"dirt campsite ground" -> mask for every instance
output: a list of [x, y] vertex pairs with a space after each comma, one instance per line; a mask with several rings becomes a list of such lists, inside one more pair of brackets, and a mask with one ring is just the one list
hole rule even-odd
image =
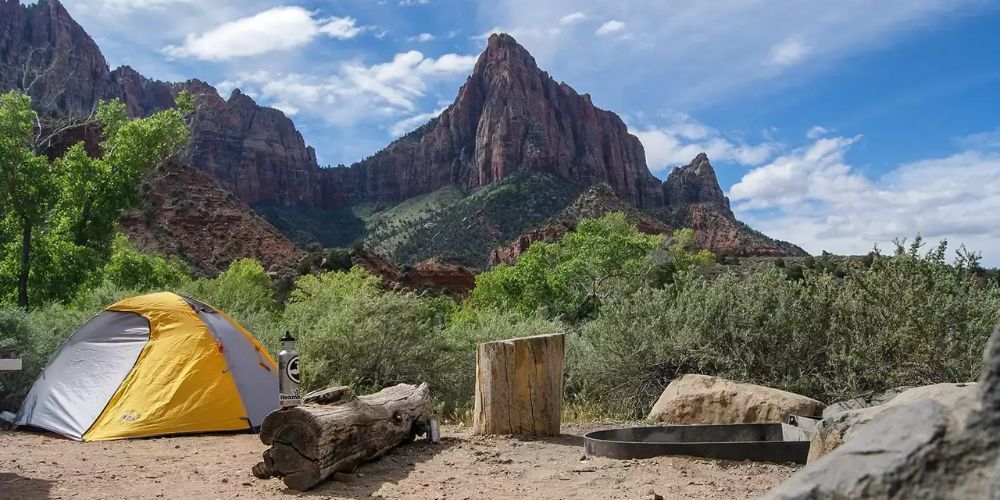
[[360, 467], [355, 474], [341, 476], [344, 481], [329, 481], [303, 494], [286, 490], [280, 480], [258, 480], [249, 473], [265, 448], [255, 435], [241, 434], [174, 437], [104, 442], [79, 443], [46, 434], [0, 431], [0, 498], [286, 498], [297, 495], [327, 498], [413, 498], [417, 499], [542, 498], [653, 498], [655, 493], [667, 499], [680, 498], [730, 499], [757, 496], [793, 474], [795, 466], [673, 457], [626, 461], [598, 458], [584, 459], [580, 435], [601, 426], [564, 427], [565, 435], [555, 439], [535, 440], [472, 436], [467, 427], [443, 426], [441, 443], [433, 445], [420, 441], [398, 448], [380, 460]]

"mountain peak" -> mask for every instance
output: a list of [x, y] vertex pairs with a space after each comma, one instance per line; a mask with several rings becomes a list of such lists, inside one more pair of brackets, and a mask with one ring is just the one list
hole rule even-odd
[[668, 204], [679, 204], [684, 205], [696, 203], [711, 202], [729, 209], [729, 202], [722, 191], [715, 172], [706, 153], [701, 152], [687, 165], [674, 168], [663, 185], [664, 197]]
[[533, 75], [541, 72], [537, 66], [533, 56], [510, 35], [505, 33], [495, 33], [489, 36], [486, 48], [480, 56], [471, 76], [474, 79], [484, 79], [490, 81], [503, 75], [516, 74]]

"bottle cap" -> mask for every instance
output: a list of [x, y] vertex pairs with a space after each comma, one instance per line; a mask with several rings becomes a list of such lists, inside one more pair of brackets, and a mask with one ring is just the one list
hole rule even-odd
[[291, 335], [290, 331], [286, 331], [284, 335], [281, 337], [280, 341], [283, 342], [295, 341], [295, 338]]

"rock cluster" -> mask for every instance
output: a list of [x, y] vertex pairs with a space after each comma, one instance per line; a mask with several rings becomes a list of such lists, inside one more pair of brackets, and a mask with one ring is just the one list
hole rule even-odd
[[847, 442], [815, 461], [763, 497], [769, 499], [873, 498], [912, 499], [933, 499], [1000, 498], [1000, 326], [987, 345], [981, 378], [977, 385], [943, 391], [938, 397], [916, 397], [884, 409], [854, 432], [845, 434]]

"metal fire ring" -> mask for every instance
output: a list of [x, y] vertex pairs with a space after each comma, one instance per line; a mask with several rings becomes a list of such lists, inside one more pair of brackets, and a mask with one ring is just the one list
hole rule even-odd
[[687, 425], [673, 425], [611, 429], [592, 432], [583, 436], [586, 455], [623, 459], [649, 458], [666, 455], [678, 455], [731, 460], [747, 460], [783, 463], [791, 462], [804, 464], [808, 455], [809, 441], [803, 439], [803, 433], [796, 427], [779, 423], [757, 423], [753, 424]]

